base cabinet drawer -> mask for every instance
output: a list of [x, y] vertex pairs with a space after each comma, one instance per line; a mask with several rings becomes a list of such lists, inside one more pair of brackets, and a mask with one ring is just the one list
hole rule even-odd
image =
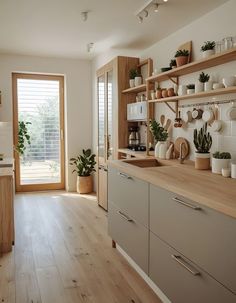
[[127, 214], [133, 217], [137, 221], [147, 227], [148, 225], [148, 213], [149, 203], [148, 199], [149, 195], [149, 184], [146, 182], [110, 167], [109, 166], [108, 175], [108, 200], [114, 204], [120, 209], [124, 211]]
[[192, 263], [186, 258], [170, 247], [152, 233], [150, 235], [150, 263], [149, 267], [150, 277], [154, 282], [166, 295], [173, 303], [231, 303], [236, 302], [236, 296], [202, 270]]
[[148, 273], [148, 229], [147, 229], [125, 213], [119, 209], [112, 203], [109, 202], [108, 207], [108, 232], [112, 239], [116, 241], [118, 245], [122, 247], [122, 248], [144, 271], [144, 272]]
[[150, 230], [160, 238], [173, 247], [202, 268], [217, 280], [236, 294], [236, 220], [232, 218], [212, 210], [194, 202], [155, 186], [150, 185]]

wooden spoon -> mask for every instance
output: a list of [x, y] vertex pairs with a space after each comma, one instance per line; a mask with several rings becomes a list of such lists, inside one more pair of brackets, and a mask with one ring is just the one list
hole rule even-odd
[[169, 128], [171, 124], [171, 120], [169, 119], [168, 118], [165, 124], [164, 129], [168, 131]]

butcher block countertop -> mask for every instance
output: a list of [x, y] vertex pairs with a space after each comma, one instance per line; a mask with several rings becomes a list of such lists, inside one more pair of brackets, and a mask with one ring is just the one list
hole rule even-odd
[[189, 160], [184, 162], [184, 164], [180, 164], [178, 160], [158, 160], [162, 166], [154, 167], [138, 167], [129, 163], [124, 162], [127, 161], [136, 161], [130, 159], [128, 160], [117, 160], [109, 161], [108, 165], [116, 168], [121, 171], [167, 190], [173, 192], [186, 198], [201, 204], [232, 217], [236, 218], [236, 179], [225, 178], [220, 175], [213, 174], [210, 170], [208, 171], [196, 170], [194, 167], [194, 162]]

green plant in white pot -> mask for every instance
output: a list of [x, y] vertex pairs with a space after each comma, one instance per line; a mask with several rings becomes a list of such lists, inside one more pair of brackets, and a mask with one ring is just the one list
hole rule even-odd
[[84, 194], [89, 193], [93, 191], [93, 178], [92, 174], [96, 171], [95, 168], [96, 163], [95, 159], [96, 155], [91, 153], [91, 149], [84, 150], [83, 148], [82, 154], [75, 158], [71, 158], [70, 161], [70, 165], [76, 166], [72, 173], [76, 172], [77, 174], [77, 192], [81, 194]]
[[203, 58], [207, 58], [215, 54], [215, 41], [207, 41], [203, 43], [205, 44], [201, 46], [201, 50], [202, 52]]
[[216, 174], [222, 174], [222, 169], [225, 168], [230, 168], [231, 156], [232, 155], [228, 152], [222, 152], [216, 151], [218, 152], [213, 153], [212, 162], [212, 172]]
[[168, 132], [160, 125], [160, 123], [153, 119], [153, 120], [150, 121], [150, 130], [154, 138], [155, 142], [155, 157], [158, 157], [162, 159], [165, 159], [167, 149], [168, 145], [167, 147]]
[[137, 75], [138, 74], [136, 68], [135, 70], [134, 68], [130, 70], [129, 73], [129, 82], [130, 88], [133, 88], [135, 85], [135, 78]]
[[209, 132], [207, 132], [207, 124], [206, 122], [200, 130], [194, 129], [194, 144], [196, 149], [195, 156], [195, 168], [201, 170], [206, 170], [210, 169], [210, 151], [212, 144], [212, 138]]
[[205, 90], [205, 83], [207, 83], [209, 81], [210, 77], [209, 75], [204, 73], [203, 71], [201, 74], [199, 74], [198, 82], [196, 83], [195, 84], [195, 92], [197, 93], [201, 92]]

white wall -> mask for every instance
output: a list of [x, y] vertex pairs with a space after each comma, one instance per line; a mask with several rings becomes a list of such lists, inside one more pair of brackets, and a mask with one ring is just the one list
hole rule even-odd
[[[224, 37], [235, 36], [236, 21], [235, 17], [236, 5], [236, 0], [231, 0], [207, 14], [185, 27], [181, 29], [147, 49], [135, 55], [139, 57], [144, 58], [151, 57], [154, 62], [154, 68], [158, 69], [169, 65], [169, 61], [173, 57], [178, 46], [190, 40], [193, 40], [193, 59], [196, 60], [201, 57], [200, 48], [204, 41], [209, 40], [220, 40]], [[220, 118], [224, 119], [224, 127], [222, 132], [218, 134], [213, 134], [214, 145], [213, 143], [212, 151], [219, 149], [221, 150], [230, 151], [236, 160], [236, 123], [234, 122], [227, 121], [225, 114], [225, 112], [230, 105], [220, 106]], [[212, 75], [215, 81], [221, 81], [223, 76], [236, 74], [236, 61], [204, 71]], [[191, 123], [187, 127], [180, 129], [174, 129], [171, 133], [173, 141], [176, 137], [181, 136], [185, 137], [191, 142], [191, 158], [193, 158], [194, 147], [192, 143], [193, 128], [202, 124]], [[156, 105], [156, 111], [157, 119], [159, 119], [160, 114], [164, 114], [173, 120], [175, 118], [171, 111], [164, 105]], [[197, 80], [199, 73], [195, 73], [181, 78], [181, 83], [184, 84], [193, 83]], [[106, 55], [104, 54], [96, 58], [93, 63], [93, 67], [99, 67], [105, 63], [106, 63]], [[210, 101], [210, 99], [198, 99], [181, 102], [180, 104], [193, 102]], [[220, 100], [235, 98], [236, 100], [236, 95], [230, 95], [217, 98]], [[163, 87], [172, 87], [171, 81], [166, 83], [162, 83]], [[93, 137], [93, 145], [96, 146], [96, 134]], [[96, 106], [96, 99], [93, 98], [94, 113]], [[130, 55], [126, 51], [119, 55]], [[111, 53], [107, 53], [107, 58], [110, 59]], [[95, 116], [93, 121], [97, 121]]]
[[71, 167], [67, 164], [70, 158], [77, 155], [84, 148], [90, 148], [92, 143], [92, 118], [91, 95], [91, 65], [90, 61], [84, 60], [73, 60], [24, 56], [4, 55], [0, 55], [0, 89], [2, 92], [2, 104], [0, 107], [0, 121], [8, 121], [11, 123], [5, 124], [0, 124], [0, 153], [3, 152], [6, 157], [12, 157], [13, 153], [12, 126], [12, 85], [11, 76], [12, 72], [27, 72], [65, 75], [65, 119], [66, 141], [66, 170], [67, 182], [66, 186], [68, 191], [75, 191], [76, 175], [71, 175]]

